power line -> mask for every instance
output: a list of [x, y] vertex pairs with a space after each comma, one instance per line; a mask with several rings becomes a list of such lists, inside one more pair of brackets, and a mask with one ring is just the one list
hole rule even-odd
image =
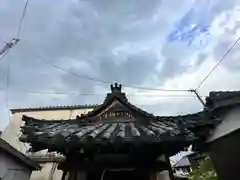
[[[54, 92], [28, 92], [25, 91], [21, 92], [21, 94], [25, 94], [42, 95], [70, 95], [87, 96], [105, 96], [107, 93], [108, 92], [104, 93], [70, 93]], [[195, 98], [197, 96], [191, 95], [176, 95], [168, 94], [170, 95], [164, 94], [144, 94], [138, 93], [140, 94], [127, 94], [127, 96], [134, 96], [151, 97], [158, 97], [175, 98], [191, 98], [191, 97]], [[0, 90], [4, 90], [4, 88], [0, 88]], [[199, 97], [206, 97], [208, 96], [201, 96]]]
[[8, 118], [9, 122], [11, 119], [11, 115], [9, 109], [9, 89], [10, 75], [10, 61], [8, 61], [7, 69], [6, 78], [6, 83], [5, 92], [6, 96], [5, 99], [6, 103], [6, 107], [8, 114]]
[[239, 41], [240, 39], [240, 35], [238, 38], [234, 43], [227, 51], [223, 56], [211, 70], [206, 76], [199, 84], [196, 89], [199, 89], [200, 87], [207, 79], [214, 71], [226, 57], [231, 51]]
[[29, 0], [26, 0], [23, 11], [22, 12], [19, 24], [16, 35], [17, 38], [13, 38], [10, 42], [6, 43], [5, 43], [4, 47], [0, 50], [0, 61], [6, 56], [11, 48], [17, 44], [20, 40], [18, 37], [19, 37], [21, 30], [23, 22], [26, 12]]
[[10, 49], [8, 49], [8, 50], [4, 52], [0, 58], [0, 61], [8, 54]]
[[[56, 65], [54, 64], [53, 64], [45, 59], [38, 57], [40, 56], [35, 55], [37, 59], [41, 60], [42, 61], [43, 61], [51, 66], [64, 72], [66, 72], [80, 78], [89, 80], [101, 83], [107, 84], [109, 85], [113, 83], [108, 81], [107, 81], [91, 77], [83, 75], [77, 74], [79, 73], [72, 72]], [[180, 89], [182, 90], [172, 89], [162, 89], [156, 88], [144, 87], [134, 86], [130, 85], [122, 84], [122, 86], [135, 89], [147, 90], [156, 91], [165, 91], [172, 92], [170, 91], [175, 92], [191, 92], [188, 90], [184, 90]]]
[[28, 5], [29, 0], [26, 0], [23, 11], [22, 12], [21, 17], [18, 28], [17, 33], [17, 37], [19, 37], [21, 30], [23, 22], [26, 12]]
[[90, 77], [83, 75], [78, 74], [74, 72], [69, 71], [65, 69], [54, 64], [53, 64], [45, 59], [41, 58], [40, 57], [36, 55], [36, 57], [40, 60], [45, 62], [45, 63], [50, 65], [51, 66], [64, 72], [66, 72], [73, 75], [74, 76], [75, 76], [85, 79], [93, 81], [107, 84], [112, 84], [108, 82], [103, 80]]
[[123, 83], [124, 88], [125, 87], [136, 89], [145, 90], [155, 91], [159, 91], [174, 92], [189, 92], [189, 90], [187, 89], [161, 89], [157, 88], [143, 87], [128, 85], [124, 85]]
[[[88, 96], [104, 96], [108, 93], [105, 94], [101, 94], [89, 93], [56, 93], [40, 92], [28, 92], [25, 94], [46, 95], [71, 95]], [[186, 98], [191, 97], [195, 98], [197, 96], [191, 95], [163, 95], [147, 94], [127, 94], [127, 96], [134, 96], [151, 97], [169, 97], [176, 98], [174, 97], [179, 98]], [[207, 97], [205, 96], [199, 96], [202, 97]]]

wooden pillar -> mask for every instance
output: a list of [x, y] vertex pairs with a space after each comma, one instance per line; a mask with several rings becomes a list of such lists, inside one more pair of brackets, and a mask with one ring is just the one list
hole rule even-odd
[[165, 170], [162, 171], [157, 174], [157, 180], [171, 180], [169, 175], [169, 171]]
[[66, 177], [67, 179], [66, 175], [67, 177], [67, 171], [64, 171], [62, 175], [62, 176], [61, 180], [67, 180]]
[[174, 176], [172, 168], [170, 161], [169, 156], [165, 154], [166, 159], [168, 167], [168, 171], [170, 180], [174, 180]]
[[69, 173], [69, 175], [68, 180], [77, 180], [77, 171], [75, 170], [71, 170]]
[[77, 174], [77, 179], [75, 180], [87, 180], [87, 175], [86, 171], [78, 171]]
[[65, 171], [62, 177], [62, 180], [86, 180], [87, 178], [86, 171], [71, 170], [71, 171], [67, 173]]
[[148, 179], [153, 180], [158, 180], [158, 172], [157, 171], [154, 171], [150, 172], [150, 178]]

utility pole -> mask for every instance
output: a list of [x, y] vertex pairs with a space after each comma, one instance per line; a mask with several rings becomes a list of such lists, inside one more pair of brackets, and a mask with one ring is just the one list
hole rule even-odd
[[202, 99], [199, 95], [196, 89], [192, 89], [188, 91], [195, 93], [193, 94], [195, 94], [197, 98], [203, 106], [205, 108], [206, 108], [205, 105], [204, 101]]
[[14, 38], [10, 41], [11, 42], [6, 43], [2, 49], [0, 51], [0, 56], [4, 55], [4, 53], [5, 53], [14, 46], [20, 41], [20, 39]]

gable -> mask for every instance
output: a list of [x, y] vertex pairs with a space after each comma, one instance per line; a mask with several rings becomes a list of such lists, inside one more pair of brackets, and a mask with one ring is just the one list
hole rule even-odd
[[101, 120], [112, 119], [116, 117], [118, 118], [131, 119], [131, 120], [138, 119], [156, 119], [156, 116], [145, 111], [135, 106], [129, 102], [125, 94], [121, 92], [121, 85], [115, 84], [116, 85], [111, 85], [111, 93], [108, 93], [106, 98], [105, 98], [104, 102], [92, 111], [86, 114], [87, 115], [81, 114], [81, 117], [77, 117], [81, 119], [92, 117], [96, 118], [100, 117]]
[[96, 115], [101, 117], [99, 118], [103, 121], [114, 120], [135, 120], [133, 114], [129, 108], [121, 102], [119, 100], [115, 99], [116, 100], [113, 100], [111, 104], [104, 109], [99, 113]]
[[191, 165], [189, 160], [187, 156], [182, 157], [176, 164], [175, 163], [173, 167], [175, 168], [182, 167], [190, 166]]

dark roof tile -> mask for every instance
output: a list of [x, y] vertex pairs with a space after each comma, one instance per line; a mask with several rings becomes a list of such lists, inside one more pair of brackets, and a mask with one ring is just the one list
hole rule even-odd
[[240, 91], [213, 91], [212, 93], [211, 91], [209, 95], [206, 99], [206, 107], [211, 110], [215, 110], [216, 109], [225, 107], [232, 106], [240, 104]]
[[[122, 119], [111, 121], [106, 120], [99, 123], [82, 123], [78, 120], [64, 121], [51, 121], [51, 122], [43, 120], [44, 123], [38, 120], [24, 116], [26, 122], [24, 127], [22, 127], [23, 135], [20, 140], [24, 142], [34, 143], [45, 144], [44, 149], [48, 147], [50, 143], [57, 144], [56, 140], [57, 141], [61, 139], [68, 143], [71, 143], [77, 145], [76, 143], [82, 144], [84, 142], [88, 139], [92, 141], [101, 141], [105, 140], [109, 143], [117, 141], [120, 139], [123, 141], [134, 142], [136, 137], [139, 141], [148, 142], [162, 142], [182, 134], [181, 130], [177, 126], [172, 124], [170, 125], [163, 122], [158, 121], [154, 119], [150, 120], [148, 124], [142, 124], [136, 120], [131, 121]], [[26, 119], [29, 118], [29, 121]]]

